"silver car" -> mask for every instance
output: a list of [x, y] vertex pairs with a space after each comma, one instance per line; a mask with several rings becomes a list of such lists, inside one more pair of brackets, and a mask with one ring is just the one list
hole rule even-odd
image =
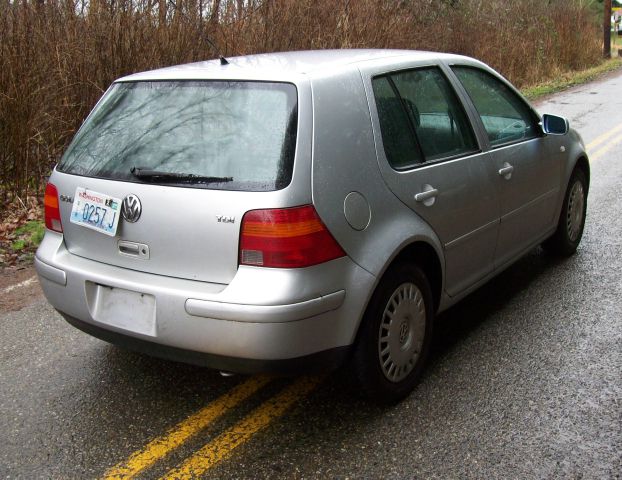
[[114, 82], [82, 126], [52, 174], [45, 193], [46, 235], [34, 259], [41, 284], [50, 303], [74, 326], [104, 340], [161, 357], [203, 365], [229, 372], [295, 372], [331, 368], [347, 361], [364, 392], [381, 401], [393, 402], [407, 395], [417, 383], [430, 345], [434, 316], [473, 291], [538, 244], [558, 255], [575, 253], [584, 227], [590, 170], [584, 143], [564, 118], [538, 114], [506, 80], [481, 62], [463, 56], [395, 50], [342, 50], [267, 54], [191, 64], [131, 75]]

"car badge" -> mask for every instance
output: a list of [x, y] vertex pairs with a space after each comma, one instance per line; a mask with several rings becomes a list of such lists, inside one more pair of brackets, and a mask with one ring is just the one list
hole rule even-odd
[[134, 194], [130, 194], [123, 199], [122, 206], [122, 216], [127, 222], [134, 223], [140, 218], [142, 211], [141, 203], [138, 197]]

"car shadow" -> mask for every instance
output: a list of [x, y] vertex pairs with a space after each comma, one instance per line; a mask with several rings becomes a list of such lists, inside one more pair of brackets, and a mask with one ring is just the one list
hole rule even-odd
[[[382, 462], [382, 451], [401, 451], [408, 444], [408, 456], [428, 455], [423, 446], [438, 443], [437, 432], [447, 430], [447, 412], [469, 410], [467, 393], [461, 390], [461, 385], [476, 385], [480, 358], [476, 350], [463, 347], [474, 337], [487, 337], [490, 329], [496, 334], [495, 322], [513, 322], [516, 315], [531, 315], [538, 305], [522, 306], [520, 312], [516, 313], [513, 303], [530, 302], [520, 297], [525, 291], [532, 292], [540, 288], [540, 284], [556, 283], [558, 276], [564, 273], [573, 259], [560, 259], [548, 255], [540, 248], [536, 248], [494, 279], [439, 316], [429, 358], [420, 383], [409, 397], [394, 405], [380, 405], [369, 401], [358, 391], [347, 366], [332, 373], [318, 390], [300, 402], [288, 421], [278, 422], [271, 427], [271, 438], [296, 438], [296, 443], [278, 442], [262, 446], [264, 460], [269, 458], [275, 473], [288, 471], [288, 464], [302, 465], [309, 463], [315, 468], [329, 458], [334, 465], [350, 461], [351, 455], [359, 455], [366, 464], [375, 465]], [[456, 376], [447, 373], [454, 367], [459, 370], [456, 360], [467, 362], [466, 377], [460, 377], [461, 384], [455, 382]], [[503, 338], [489, 347], [503, 352], [508, 342], [513, 342], [514, 338]], [[245, 457], [245, 461], [249, 468], [259, 467], [259, 462], [255, 465]], [[538, 327], [535, 319], [528, 326]], [[313, 452], [314, 459], [309, 459], [309, 452]], [[466, 401], [468, 405], [458, 406]]]
[[572, 260], [548, 255], [541, 247], [537, 247], [501, 273], [438, 316], [435, 326], [435, 330], [429, 362], [432, 365], [465, 338], [490, 320], [495, 313], [508, 306], [515, 297], [545, 276], [553, 274], [557, 268]]
[[[556, 274], [568, 263], [573, 261], [574, 257], [568, 258], [561, 258], [546, 254], [541, 247], [537, 247], [497, 276], [439, 315], [436, 320], [434, 333], [427, 364], [422, 374], [421, 383], [435, 381], [433, 372], [471, 336], [497, 319], [498, 312], [509, 306], [513, 300], [533, 284]], [[338, 402], [349, 408], [365, 411], [366, 415], [380, 415], [396, 407], [370, 403], [357, 388], [346, 365], [333, 373], [325, 384], [330, 389], [334, 402]], [[417, 387], [410, 398], [417, 398]], [[409, 402], [408, 398], [403, 401]]]

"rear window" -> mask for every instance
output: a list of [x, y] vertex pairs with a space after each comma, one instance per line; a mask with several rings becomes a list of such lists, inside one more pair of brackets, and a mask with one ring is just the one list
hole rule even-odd
[[282, 189], [291, 182], [295, 150], [297, 125], [297, 92], [293, 84], [280, 83], [228, 81], [162, 81], [158, 82], [131, 82], [114, 84], [81, 128], [64, 155], [58, 167], [61, 172], [91, 177], [215, 189], [255, 191], [268, 191]]

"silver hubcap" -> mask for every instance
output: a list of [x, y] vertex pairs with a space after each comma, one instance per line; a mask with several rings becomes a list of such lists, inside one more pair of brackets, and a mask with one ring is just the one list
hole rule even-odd
[[576, 241], [580, 233], [585, 207], [585, 196], [583, 187], [580, 181], [576, 181], [572, 187], [569, 195], [566, 224], [568, 236], [572, 243]]
[[378, 351], [381, 368], [386, 378], [393, 382], [398, 382], [404, 379], [413, 369], [421, 352], [425, 333], [426, 319], [425, 304], [421, 292], [414, 283], [403, 283], [394, 291], [387, 304], [383, 313], [379, 331]]

